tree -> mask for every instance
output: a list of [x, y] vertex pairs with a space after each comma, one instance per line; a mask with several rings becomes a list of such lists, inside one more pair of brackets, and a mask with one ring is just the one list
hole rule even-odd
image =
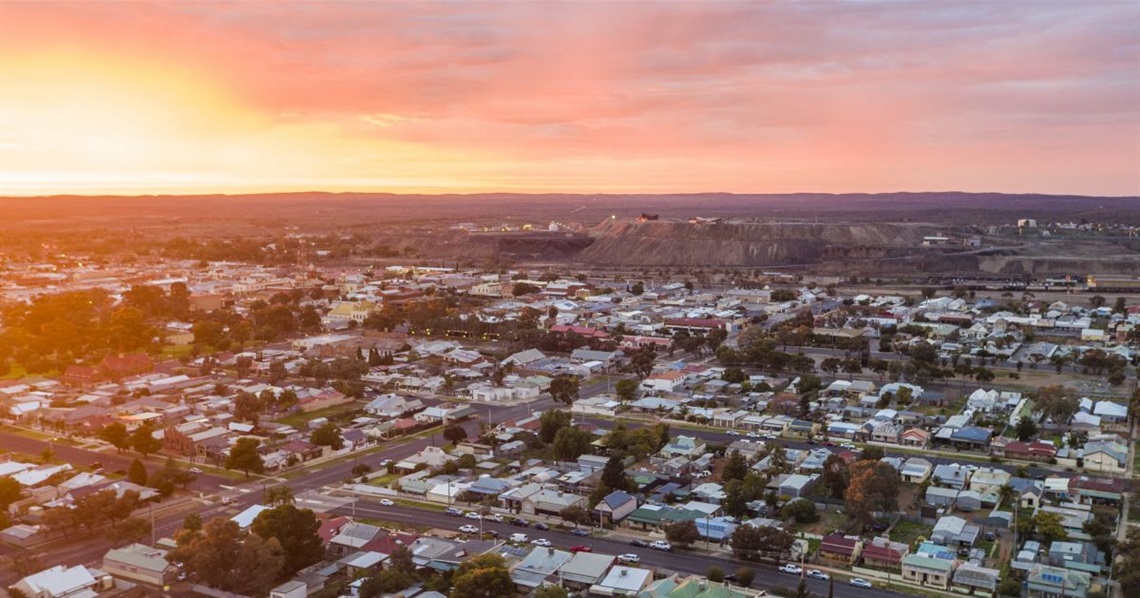
[[618, 399], [623, 402], [628, 402], [636, 400], [639, 386], [638, 380], [628, 379], [621, 379], [615, 385], [615, 390]]
[[556, 458], [563, 461], [572, 461], [589, 451], [594, 438], [593, 434], [587, 431], [571, 427], [567, 427], [559, 430], [555, 437], [552, 447]]
[[835, 454], [831, 454], [825, 461], [823, 465], [822, 476], [822, 483], [828, 489], [829, 495], [833, 498], [843, 499], [849, 482], [849, 475], [847, 463], [842, 458]]
[[497, 598], [513, 595], [515, 588], [507, 567], [502, 557], [494, 553], [484, 554], [464, 562], [454, 571], [452, 578], [453, 584], [449, 598]]
[[411, 586], [415, 581], [413, 575], [405, 571], [389, 568], [378, 572], [364, 581], [361, 585], [359, 591], [359, 598], [378, 598], [385, 595], [397, 593]]
[[130, 517], [112, 526], [108, 531], [107, 535], [109, 540], [115, 545], [139, 542], [151, 535], [152, 529], [150, 521], [146, 519], [138, 517]]
[[551, 382], [549, 391], [554, 400], [570, 405], [579, 398], [579, 380], [576, 376], [568, 375], [561, 375], [555, 377]]
[[128, 471], [128, 477], [129, 481], [140, 486], [145, 486], [147, 482], [148, 476], [146, 468], [142, 462], [137, 458], [135, 458], [130, 465]]
[[802, 498], [791, 500], [786, 504], [781, 511], [781, 516], [784, 520], [793, 518], [799, 523], [811, 523], [817, 521], [819, 518], [815, 504], [809, 500]]
[[225, 460], [224, 465], [226, 469], [241, 469], [248, 479], [250, 471], [259, 474], [264, 473], [264, 462], [259, 452], [260, 440], [253, 438], [240, 438], [231, 448]]
[[742, 480], [749, 470], [747, 461], [739, 450], [732, 450], [722, 471], [722, 480], [726, 481], [735, 480]]
[[281, 576], [291, 576], [301, 569], [320, 561], [324, 554], [323, 541], [318, 533], [321, 523], [310, 509], [299, 509], [291, 503], [286, 503], [269, 510], [261, 512], [250, 525], [250, 531], [264, 539], [276, 539], [284, 551], [285, 559]]
[[898, 510], [898, 495], [900, 483], [898, 472], [890, 465], [878, 460], [859, 460], [849, 466], [850, 480], [844, 496], [848, 517], [863, 529], [872, 521], [876, 512]]
[[767, 526], [759, 527], [754, 527], [750, 525], [739, 525], [731, 536], [731, 544], [734, 555], [738, 558], [748, 560], [764, 557], [776, 559], [784, 559], [790, 554], [795, 542], [795, 536], [784, 530]]
[[153, 436], [154, 429], [148, 424], [141, 426], [135, 430], [131, 437], [131, 446], [145, 458], [150, 454], [156, 453], [162, 449], [163, 441]]
[[516, 297], [536, 293], [542, 290], [537, 286], [529, 283], [521, 282], [516, 282], [512, 288], [512, 295]]
[[569, 595], [567, 590], [559, 586], [551, 585], [546, 585], [538, 589], [532, 594], [532, 598], [568, 598]]
[[601, 479], [602, 483], [612, 490], [629, 491], [633, 489], [633, 484], [625, 472], [625, 466], [623, 460], [616, 456], [610, 457], [602, 471]]
[[885, 457], [885, 452], [883, 448], [878, 446], [865, 446], [860, 455], [860, 460], [879, 461]]
[[716, 566], [710, 566], [706, 571], [705, 576], [710, 582], [720, 583], [724, 582], [725, 572], [720, 568]]
[[1106, 298], [1098, 294], [1090, 298], [1090, 304], [1095, 308], [1099, 308], [1106, 304]]
[[1016, 425], [1015, 430], [1016, 435], [1019, 440], [1024, 442], [1029, 440], [1036, 436], [1038, 432], [1038, 427], [1035, 421], [1030, 417], [1026, 415], [1022, 415], [1019, 419]]
[[579, 505], [572, 505], [561, 510], [559, 514], [562, 519], [567, 522], [572, 523], [577, 527], [579, 525], [588, 525], [591, 521], [591, 515], [588, 509]]
[[630, 291], [633, 295], [638, 296], [642, 295], [645, 291], [644, 285], [641, 281], [637, 281], [639, 282], [634, 283], [630, 289]]
[[1033, 524], [1035, 533], [1043, 539], [1046, 544], [1050, 544], [1055, 541], [1067, 539], [1068, 535], [1064, 528], [1062, 515], [1057, 513], [1039, 511], [1033, 515]]
[[1118, 558], [1113, 575], [1119, 582], [1124, 596], [1140, 596], [1140, 528], [1131, 527], [1128, 532], [1125, 540], [1118, 545], [1116, 552]]
[[749, 567], [741, 566], [736, 573], [737, 583], [743, 587], [750, 587], [755, 577], [755, 571]]
[[443, 438], [449, 442], [456, 444], [467, 439], [467, 431], [462, 425], [452, 423], [445, 427], [442, 433]]
[[266, 505], [273, 507], [277, 507], [291, 504], [295, 504], [295, 500], [293, 491], [291, 487], [284, 485], [280, 485], [266, 489], [264, 495], [263, 500]]
[[551, 409], [543, 412], [540, 417], [539, 437], [543, 443], [548, 444], [552, 443], [556, 435], [559, 430], [570, 425], [571, 419], [571, 414], [569, 411], [557, 409]]
[[669, 542], [684, 546], [688, 546], [700, 539], [700, 533], [694, 520], [687, 520], [670, 523], [663, 526], [666, 536]]
[[286, 558], [281, 544], [275, 539], [266, 540], [257, 534], [244, 534], [236, 522], [223, 518], [215, 518], [206, 523], [200, 532], [183, 531], [179, 534], [178, 547], [166, 555], [170, 562], [182, 562], [187, 572], [196, 575], [199, 582], [220, 590], [248, 594], [265, 594], [278, 580], [284, 567]]
[[131, 437], [125, 425], [120, 422], [114, 422], [104, 427], [99, 433], [98, 437], [114, 446], [120, 453], [131, 447]]
[[184, 518], [182, 529], [188, 530], [194, 532], [201, 530], [203, 525], [202, 519], [200, 515], [196, 513], [191, 513]]
[[320, 446], [329, 446], [333, 451], [344, 449], [344, 442], [339, 427], [334, 423], [330, 421], [322, 425], [312, 432], [310, 439], [313, 444]]
[[20, 500], [22, 492], [22, 488], [21, 484], [11, 477], [2, 477], [0, 480], [0, 512], [7, 511], [10, 505]]

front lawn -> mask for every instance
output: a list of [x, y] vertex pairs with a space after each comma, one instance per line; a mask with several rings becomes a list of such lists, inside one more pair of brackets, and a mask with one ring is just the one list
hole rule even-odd
[[901, 520], [891, 528], [889, 536], [891, 541], [905, 543], [912, 546], [918, 537], [929, 538], [932, 531], [932, 527], [916, 522]]

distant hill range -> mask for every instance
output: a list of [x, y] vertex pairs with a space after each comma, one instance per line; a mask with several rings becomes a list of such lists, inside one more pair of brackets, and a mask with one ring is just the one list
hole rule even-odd
[[260, 219], [267, 222], [350, 224], [449, 221], [500, 219], [544, 224], [553, 220], [593, 223], [609, 217], [630, 218], [644, 212], [656, 214], [665, 219], [687, 219], [695, 217], [730, 217], [772, 219], [806, 218], [834, 222], [924, 222], [944, 226], [1000, 224], [1027, 218], [1045, 222], [1090, 220], [1140, 225], [1140, 197], [1099, 197], [1060, 195], [940, 192], [864, 194], [730, 194], [726, 193], [594, 195], [580, 194], [536, 194], [408, 195], [377, 193], [331, 193], [305, 192], [249, 195], [0, 197], [3, 214], [0, 227], [16, 226], [25, 221], [49, 221], [61, 225], [96, 222], [112, 226], [141, 219], [232, 220]]

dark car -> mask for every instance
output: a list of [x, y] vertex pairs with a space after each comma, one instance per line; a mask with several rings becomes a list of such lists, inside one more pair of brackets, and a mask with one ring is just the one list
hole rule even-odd
[[550, 528], [547, 524], [539, 522], [534, 525], [534, 529], [542, 531], [546, 531], [550, 529]]
[[575, 528], [571, 533], [576, 536], [583, 537], [589, 536], [589, 531], [585, 529], [579, 528]]
[[450, 507], [445, 510], [445, 514], [458, 517], [463, 516], [463, 512], [461, 509]]
[[873, 530], [879, 532], [887, 530], [890, 526], [889, 522], [877, 521], [871, 525]]
[[514, 526], [525, 527], [529, 527], [529, 523], [527, 520], [519, 518], [513, 518], [510, 523]]
[[639, 539], [635, 539], [630, 542], [630, 545], [638, 547], [647, 547], [650, 545], [647, 541]]

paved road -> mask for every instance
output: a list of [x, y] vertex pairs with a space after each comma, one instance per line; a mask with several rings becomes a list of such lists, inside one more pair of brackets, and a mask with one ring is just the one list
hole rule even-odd
[[[611, 536], [576, 537], [567, 531], [523, 529], [509, 524], [482, 521], [483, 529], [498, 531], [501, 538], [509, 537], [510, 533], [526, 532], [530, 539], [545, 538], [551, 541], [555, 546], [564, 550], [576, 545], [588, 545], [596, 552], [615, 555], [633, 552], [641, 557], [641, 565], [662, 570], [703, 575], [711, 567], [716, 566], [727, 572], [734, 572], [739, 566], [748, 566], [757, 571], [753, 588], [770, 588], [777, 585], [793, 587], [799, 582], [797, 577], [779, 572], [775, 567], [736, 560], [730, 557], [715, 556], [691, 551], [678, 551], [670, 553], [630, 546], [627, 539]], [[355, 507], [356, 516], [373, 518], [401, 524], [428, 525], [443, 529], [453, 530], [462, 525], [477, 523], [466, 519], [448, 516], [439, 512], [402, 506], [384, 507], [369, 499], [359, 499]], [[880, 589], [863, 589], [851, 587], [844, 582], [836, 581], [834, 596], [869, 598], [893, 598], [903, 594]], [[808, 578], [807, 589], [818, 595], [827, 595], [828, 583]], [[332, 512], [348, 515], [352, 512], [351, 507], [342, 507]]]

